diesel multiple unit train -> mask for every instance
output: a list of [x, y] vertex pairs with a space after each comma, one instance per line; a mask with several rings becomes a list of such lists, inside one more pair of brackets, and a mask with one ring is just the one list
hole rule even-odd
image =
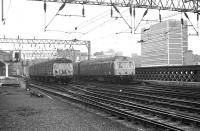
[[96, 80], [100, 81], [121, 82], [128, 82], [133, 79], [146, 80], [153, 80], [176, 81], [183, 81], [196, 82], [200, 82], [200, 65], [182, 66], [183, 65], [177, 66], [171, 66], [149, 67], [143, 67], [135, 68], [135, 65], [133, 59], [123, 56], [114, 56], [116, 57], [100, 59], [93, 60], [83, 61], [76, 63], [72, 63], [72, 61], [68, 59], [57, 59], [39, 63], [34, 65], [30, 66], [29, 71], [30, 78], [35, 80], [42, 81], [55, 81], [68, 82], [72, 79], [79, 79]]
[[42, 81], [63, 81], [67, 82], [71, 80], [72, 78], [77, 79], [89, 79], [101, 81], [110, 81], [115, 82], [130, 81], [135, 73], [135, 65], [133, 60], [128, 57], [120, 56], [114, 56], [116, 57], [102, 59], [85, 61], [72, 64], [72, 61], [68, 59], [57, 59], [39, 63], [34, 65], [30, 66], [29, 71], [30, 78], [35, 80]]
[[58, 59], [42, 62], [38, 63], [33, 65], [29, 67], [29, 75], [31, 79], [39, 81], [52, 81], [56, 82], [59, 81], [63, 82], [67, 82], [71, 80], [73, 76], [73, 68], [72, 61], [68, 59], [60, 58], [62, 59]]
[[79, 62], [74, 64], [74, 77], [79, 79], [96, 80], [100, 81], [117, 82], [127, 82], [131, 80], [132, 80], [133, 75], [135, 75], [135, 65], [133, 59], [129, 58], [130, 57], [118, 56], [114, 56], [116, 57], [98, 59], [94, 60], [86, 61]]

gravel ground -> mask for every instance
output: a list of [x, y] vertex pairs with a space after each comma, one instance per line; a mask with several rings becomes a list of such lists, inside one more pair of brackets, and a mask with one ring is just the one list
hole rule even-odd
[[134, 128], [129, 126], [126, 126], [120, 122], [105, 117], [94, 112], [96, 111], [85, 110], [81, 107], [79, 105], [64, 101], [54, 101], [46, 97], [41, 98], [30, 96], [30, 92], [24, 90], [24, 89], [13, 87], [0, 87], [0, 131], [128, 131], [143, 130], [138, 127]]

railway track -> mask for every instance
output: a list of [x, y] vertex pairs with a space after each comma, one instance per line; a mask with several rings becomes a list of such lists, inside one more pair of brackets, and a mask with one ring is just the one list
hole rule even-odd
[[[134, 120], [140, 121], [140, 122], [156, 126], [157, 129], [161, 130], [165, 129], [172, 130], [199, 130], [195, 128], [197, 127], [191, 126], [189, 125], [199, 125], [200, 121], [198, 118], [191, 117], [187, 117], [179, 114], [170, 113], [160, 109], [156, 109], [150, 108], [147, 106], [137, 104], [117, 98], [112, 96], [108, 96], [104, 94], [102, 94], [96, 93], [92, 91], [86, 90], [75, 85], [71, 85], [64, 88], [63, 86], [53, 85], [54, 87], [54, 91], [52, 91], [55, 95], [55, 89], [60, 90], [59, 92], [61, 93], [56, 92], [60, 95], [63, 94], [64, 97], [71, 95], [74, 99], [82, 101], [81, 103], [86, 104], [83, 102], [89, 103], [87, 102], [91, 103], [89, 105], [93, 107], [98, 106], [98, 110], [99, 108], [102, 110], [109, 113], [114, 114], [125, 119]], [[49, 91], [49, 89], [45, 89], [47, 88], [52, 88], [52, 86], [50, 87], [49, 85], [44, 89], [41, 90], [45, 91], [43, 90]]]
[[[171, 87], [159, 86], [150, 85], [144, 86], [139, 85], [135, 86], [129, 85], [116, 85], [112, 84], [108, 85], [99, 83], [89, 83], [92, 87], [101, 88], [111, 89], [114, 90], [123, 90], [127, 92], [130, 92], [147, 94], [159, 96], [166, 96], [170, 98], [185, 99], [189, 100], [200, 101], [200, 89], [196, 88], [192, 88], [192, 86], [190, 89], [186, 88], [180, 89], [182, 88], [175, 88], [175, 89]], [[79, 84], [78, 82], [77, 84]], [[81, 82], [80, 84], [82, 84]]]
[[[183, 94], [183, 92], [182, 91], [178, 92], [175, 92], [173, 89], [167, 92], [166, 91], [162, 91], [162, 89], [159, 90], [159, 91], [156, 89], [150, 89], [155, 87], [142, 86], [138, 86], [134, 87], [133, 86], [129, 87], [127, 87], [116, 85], [102, 85], [96, 84], [98, 85], [92, 84], [90, 85], [86, 85], [89, 87], [86, 89], [97, 90], [105, 90], [111, 92], [113, 92], [113, 94], [118, 93], [118, 95], [120, 90], [124, 95], [129, 96], [139, 97], [148, 99], [156, 101], [161, 101], [165, 103], [167, 102], [172, 104], [172, 106], [174, 102], [178, 107], [178, 105], [182, 106], [185, 105], [187, 110], [187, 107], [200, 108], [200, 97], [199, 97], [193, 94], [199, 94], [200, 92], [196, 91], [196, 90], [189, 93], [188, 92]], [[188, 99], [191, 98], [193, 99]], [[163, 90], [165, 90], [164, 88]], [[181, 99], [180, 97], [181, 95]], [[194, 93], [195, 92], [197, 93]]]
[[[179, 99], [175, 98], [167, 97], [153, 95], [149, 95], [148, 92], [146, 94], [142, 93], [143, 94], [139, 93], [135, 92], [136, 93], [128, 93], [126, 89], [122, 90], [118, 90], [123, 88], [119, 88], [115, 90], [111, 90], [106, 86], [103, 87], [97, 86], [99, 88], [96, 88], [92, 83], [92, 86], [90, 85], [87, 86], [87, 90], [89, 90], [93, 91], [97, 93], [122, 99], [132, 102], [140, 104], [147, 105], [154, 108], [158, 108], [166, 110], [166, 109], [171, 112], [182, 114], [187, 114], [188, 116], [192, 116], [200, 118], [200, 112], [199, 114], [200, 108], [200, 103], [197, 101], [183, 99]], [[81, 88], [81, 85], [80, 86]]]
[[184, 110], [192, 112], [200, 112], [200, 103], [195, 102], [191, 101], [181, 100], [177, 99], [173, 99], [164, 97], [160, 97], [152, 95], [145, 94], [131, 93], [120, 91], [116, 91], [105, 89], [100, 89], [88, 88], [86, 89], [97, 93], [102, 93], [113, 96], [113, 97], [117, 97], [125, 99], [129, 101], [134, 101], [147, 104], [149, 103], [151, 105], [153, 104], [165, 107], [171, 107], [173, 110], [174, 108], [177, 109]]

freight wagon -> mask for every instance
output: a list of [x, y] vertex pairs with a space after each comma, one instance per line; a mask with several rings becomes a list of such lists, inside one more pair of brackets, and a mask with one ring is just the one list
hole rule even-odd
[[74, 64], [74, 77], [77, 79], [81, 79], [96, 80], [101, 81], [120, 82], [127, 82], [131, 80], [135, 74], [135, 67], [133, 59], [123, 56], [115, 56], [115, 57], [99, 59], [94, 60], [84, 61], [77, 63]]
[[31, 79], [39, 81], [54, 82], [52, 81], [57, 82], [59, 81], [67, 83], [68, 82], [72, 79], [73, 75], [73, 68], [72, 61], [70, 59], [58, 58], [60, 59], [56, 59], [43, 62], [32, 65], [29, 68], [29, 74]]

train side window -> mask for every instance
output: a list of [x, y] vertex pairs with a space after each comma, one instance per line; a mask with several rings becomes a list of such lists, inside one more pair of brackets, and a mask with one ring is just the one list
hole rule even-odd
[[120, 61], [118, 64], [118, 68], [123, 68], [122, 63]]
[[132, 68], [133, 67], [133, 63], [131, 62], [129, 62], [129, 68]]

